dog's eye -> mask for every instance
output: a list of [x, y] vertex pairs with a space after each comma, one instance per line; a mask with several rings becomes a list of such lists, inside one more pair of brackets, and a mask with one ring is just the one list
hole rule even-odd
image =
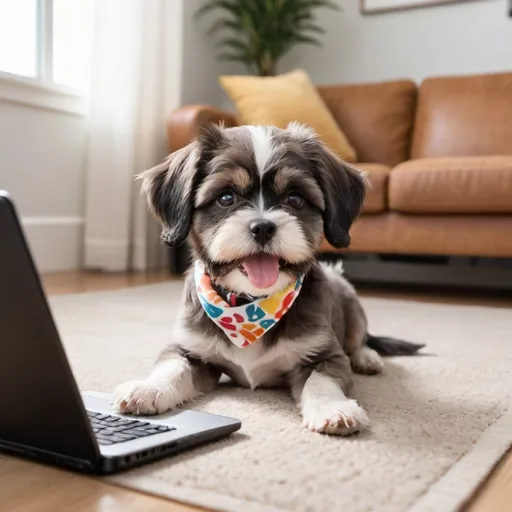
[[304, 202], [303, 198], [297, 193], [294, 192], [287, 195], [286, 200], [287, 203], [294, 208], [298, 209], [302, 207]]
[[229, 191], [224, 192], [218, 196], [217, 200], [220, 205], [224, 207], [226, 207], [231, 206], [234, 202], [235, 198], [234, 193]]

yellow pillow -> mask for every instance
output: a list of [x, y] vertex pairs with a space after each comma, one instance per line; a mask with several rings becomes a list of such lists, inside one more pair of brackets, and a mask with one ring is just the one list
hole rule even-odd
[[325, 143], [344, 160], [352, 162], [356, 161], [356, 153], [323, 101], [306, 72], [302, 70], [296, 70], [285, 74], [269, 77], [247, 76], [223, 76], [219, 77], [220, 84], [235, 104], [240, 118], [244, 124], [255, 125], [273, 125], [284, 129], [292, 121], [297, 121], [311, 127], [318, 135], [319, 139]]

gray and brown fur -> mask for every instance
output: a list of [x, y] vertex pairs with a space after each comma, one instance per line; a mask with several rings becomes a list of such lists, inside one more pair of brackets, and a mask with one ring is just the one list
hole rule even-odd
[[[316, 260], [324, 236], [333, 247], [347, 247], [350, 243], [349, 229], [362, 208], [367, 182], [359, 171], [336, 156], [307, 128], [293, 124], [286, 130], [269, 127], [239, 127], [225, 129], [215, 126], [202, 130], [197, 140], [167, 158], [165, 162], [143, 174], [143, 188], [152, 211], [162, 224], [162, 241], [172, 247], [189, 240], [195, 259], [201, 260], [212, 279], [226, 288], [226, 283], [243, 289], [245, 281], [239, 269], [241, 258], [262, 251], [278, 256], [281, 262], [280, 275], [283, 281], [295, 279], [298, 273], [306, 273], [302, 289], [290, 310], [267, 334], [247, 348], [237, 348], [206, 315], [197, 297], [192, 271], [187, 274], [182, 305], [173, 340], [161, 355], [160, 362], [180, 357], [192, 373], [197, 390], [203, 394], [215, 386], [221, 373], [226, 373], [241, 385], [251, 387], [288, 386], [299, 404], [302, 391], [312, 373], [331, 379], [345, 393], [350, 393], [353, 371], [367, 374], [380, 372], [381, 363], [371, 346], [388, 355], [414, 353], [420, 346], [392, 339], [369, 336], [365, 314], [354, 289], [336, 268], [322, 265]], [[276, 220], [277, 233], [267, 246], [259, 247], [247, 233], [249, 220], [262, 217]], [[223, 207], [216, 199], [227, 189], [236, 195], [233, 205]], [[287, 201], [290, 193], [298, 193], [304, 200], [300, 208], [292, 208]], [[342, 433], [350, 433], [359, 428], [356, 421], [351, 425], [344, 415]], [[127, 412], [139, 411], [139, 406], [128, 409], [129, 399], [122, 401]]]

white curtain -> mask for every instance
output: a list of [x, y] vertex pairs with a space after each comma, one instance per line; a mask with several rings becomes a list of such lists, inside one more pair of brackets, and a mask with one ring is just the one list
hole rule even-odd
[[84, 258], [84, 267], [109, 271], [144, 270], [162, 267], [166, 264], [166, 252], [159, 242], [160, 226], [149, 216], [145, 200], [140, 194], [140, 182], [135, 180], [136, 174], [159, 163], [167, 154], [165, 122], [170, 112], [179, 105], [180, 98], [183, 12], [183, 0], [95, 0], [95, 31], [92, 58], [92, 84], [89, 123], [89, 135], [86, 168], [86, 200]]

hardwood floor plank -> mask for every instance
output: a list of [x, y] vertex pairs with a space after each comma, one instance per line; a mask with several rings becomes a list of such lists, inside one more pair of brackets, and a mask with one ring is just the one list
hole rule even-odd
[[119, 289], [129, 287], [145, 285], [167, 281], [175, 279], [166, 270], [143, 273], [114, 273], [92, 272], [67, 272], [42, 275], [42, 280], [44, 288], [49, 295], [56, 295]]
[[510, 450], [493, 472], [465, 509], [465, 512], [510, 512], [512, 509], [512, 450]]
[[96, 511], [103, 512], [196, 512], [200, 509], [177, 503], [161, 498], [107, 484], [99, 479], [85, 476], [42, 465], [16, 458], [1, 455], [0, 460], [0, 482], [1, 510], [12, 512], [53, 512], [63, 510], [72, 510], [76, 512]]

